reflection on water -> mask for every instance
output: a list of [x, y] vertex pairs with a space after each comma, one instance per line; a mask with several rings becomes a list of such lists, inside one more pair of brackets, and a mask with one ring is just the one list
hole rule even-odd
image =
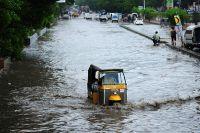
[[[25, 49], [24, 53], [25, 57], [22, 61], [14, 62], [8, 75], [4, 75], [0, 80], [0, 132], [64, 132], [68, 131], [75, 132], [96, 132], [100, 131], [117, 132], [198, 132], [200, 129], [199, 121], [200, 107], [199, 101], [200, 91], [199, 61], [165, 47], [164, 45], [159, 47], [153, 47], [152, 42], [121, 28], [116, 24], [108, 23], [100, 23], [96, 21], [89, 21], [78, 19], [69, 21], [59, 21], [55, 27], [51, 28], [48, 34], [40, 39], [39, 43]], [[102, 68], [124, 68], [128, 86], [128, 104], [124, 106], [114, 107], [105, 107], [93, 105], [87, 99], [87, 71], [90, 64], [94, 64]]]

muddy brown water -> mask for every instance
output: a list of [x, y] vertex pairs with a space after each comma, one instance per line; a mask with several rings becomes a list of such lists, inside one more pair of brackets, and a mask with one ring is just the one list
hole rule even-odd
[[[50, 29], [48, 34], [44, 37], [36, 44], [24, 50], [24, 57], [22, 61], [14, 62], [8, 74], [1, 77], [0, 82], [0, 132], [102, 132], [145, 132], [152, 133], [195, 132], [200, 132], [200, 61], [172, 50], [162, 45], [158, 47], [153, 47], [152, 42], [138, 35], [132, 33], [121, 28], [117, 24], [107, 23], [100, 23], [97, 21], [89, 21], [81, 19], [75, 19], [68, 21], [59, 21], [57, 25]], [[108, 107], [94, 106], [87, 99], [87, 70], [90, 64], [94, 64], [102, 68], [122, 68], [124, 69], [128, 85], [128, 105], [117, 107]]]

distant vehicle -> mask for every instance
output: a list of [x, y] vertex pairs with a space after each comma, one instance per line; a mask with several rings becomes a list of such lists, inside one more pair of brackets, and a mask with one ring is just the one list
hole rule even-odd
[[97, 12], [94, 16], [94, 20], [99, 20], [99, 14]]
[[69, 19], [71, 17], [67, 14], [64, 14], [62, 17], [62, 19]]
[[100, 15], [99, 19], [102, 23], [104, 20], [104, 22], [108, 20], [107, 16], [105, 15]]
[[195, 12], [192, 10], [185, 10], [189, 13], [187, 14], [193, 14]]
[[112, 24], [114, 22], [118, 22], [119, 21], [119, 17], [118, 14], [112, 14], [111, 17]]
[[85, 17], [83, 18], [88, 19], [92, 19], [92, 13], [85, 13]]
[[140, 17], [139, 16], [138, 13], [131, 13], [131, 16], [132, 22], [136, 20], [136, 18]]
[[143, 19], [141, 18], [136, 18], [134, 22], [134, 24], [139, 25], [143, 25], [144, 23], [143, 24]]
[[88, 70], [88, 80], [87, 84], [88, 94], [88, 98], [91, 99], [93, 104], [107, 105], [122, 104], [126, 104], [127, 102], [127, 85], [123, 69], [100, 69], [99, 67], [92, 65], [91, 64]]
[[138, 18], [138, 13], [131, 13], [132, 17]]
[[200, 48], [200, 25], [192, 25], [188, 27], [187, 27], [185, 32], [183, 40], [183, 44], [185, 47], [186, 48], [191, 49], [191, 50], [195, 47]]
[[108, 13], [106, 15], [109, 20], [111, 19], [111, 15], [112, 14]]
[[78, 17], [79, 16], [78, 12], [73, 12], [72, 15], [72, 17]]

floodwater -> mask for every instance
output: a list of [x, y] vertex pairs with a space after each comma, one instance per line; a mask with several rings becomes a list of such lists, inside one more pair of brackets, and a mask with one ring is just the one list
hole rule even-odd
[[[81, 19], [76, 19], [67, 21], [59, 21], [57, 25], [51, 28], [46, 36], [41, 38], [39, 42], [24, 50], [24, 59], [21, 61], [14, 62], [8, 74], [1, 77], [0, 82], [0, 132], [84, 132], [116, 132], [155, 133], [200, 132], [200, 61], [176, 51], [170, 49], [164, 45], [157, 47], [153, 47], [151, 41], [144, 38], [119, 27], [119, 25], [114, 23], [101, 23], [97, 21], [89, 21]], [[87, 99], [87, 71], [90, 64], [94, 64], [102, 68], [122, 68], [124, 69], [128, 85], [128, 104], [124, 106], [116, 108], [109, 108], [92, 105]]]

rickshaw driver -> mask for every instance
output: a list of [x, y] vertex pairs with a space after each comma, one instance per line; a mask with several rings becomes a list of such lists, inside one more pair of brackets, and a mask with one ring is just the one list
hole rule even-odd
[[95, 79], [94, 83], [92, 83], [92, 91], [99, 89], [98, 88], [98, 79]]

